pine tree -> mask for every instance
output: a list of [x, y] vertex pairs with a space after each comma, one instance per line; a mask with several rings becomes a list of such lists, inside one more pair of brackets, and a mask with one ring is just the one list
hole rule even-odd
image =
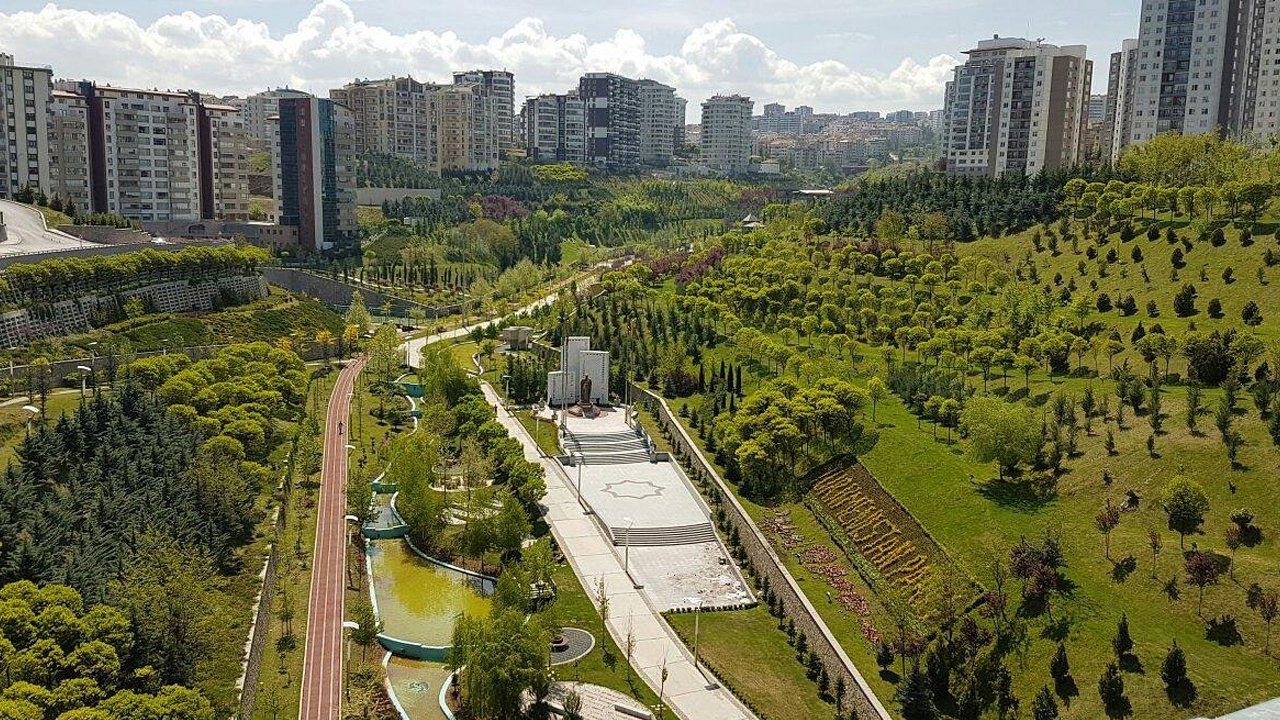
[[1032, 714], [1033, 720], [1057, 720], [1059, 717], [1059, 710], [1055, 699], [1047, 686], [1043, 686], [1034, 699], [1032, 705]]

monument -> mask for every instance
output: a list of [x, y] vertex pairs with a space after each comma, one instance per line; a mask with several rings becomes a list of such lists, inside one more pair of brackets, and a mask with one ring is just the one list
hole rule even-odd
[[609, 353], [605, 351], [591, 350], [590, 337], [569, 337], [564, 340], [560, 349], [560, 369], [547, 374], [546, 396], [549, 406], [581, 411], [588, 406], [609, 405]]

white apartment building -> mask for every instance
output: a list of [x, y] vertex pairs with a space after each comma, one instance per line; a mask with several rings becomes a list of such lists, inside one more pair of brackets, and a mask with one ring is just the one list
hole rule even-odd
[[496, 120], [493, 125], [500, 158], [505, 157], [516, 147], [516, 134], [514, 76], [511, 72], [495, 70], [471, 70], [453, 73], [453, 80], [455, 86], [477, 86], [493, 99], [493, 111], [496, 115]]
[[539, 163], [566, 162], [585, 165], [586, 152], [585, 104], [575, 93], [563, 94], [546, 94], [528, 98], [525, 103], [524, 114], [526, 146], [528, 157]]
[[199, 174], [200, 182], [201, 218], [240, 222], [249, 221], [249, 191], [248, 140], [243, 116], [235, 106], [202, 103], [198, 109], [203, 137], [200, 143]]
[[243, 103], [243, 110], [246, 134], [249, 141], [255, 149], [266, 149], [275, 127], [270, 120], [279, 114], [279, 102], [280, 98], [301, 97], [310, 97], [309, 93], [287, 88], [277, 88], [245, 97]]
[[48, 119], [49, 154], [49, 193], [59, 195], [66, 201], [70, 201], [77, 212], [88, 212], [92, 209], [91, 159], [89, 143], [89, 106], [85, 97], [77, 93], [60, 90], [52, 90], [50, 99]]
[[21, 187], [28, 186], [49, 193], [48, 134], [46, 115], [51, 93], [51, 68], [15, 65], [13, 56], [0, 53], [0, 198], [12, 198]]
[[639, 150], [641, 163], [655, 167], [666, 167], [670, 164], [676, 144], [676, 127], [684, 127], [683, 111], [684, 107], [675, 93], [674, 88], [650, 79], [642, 79], [637, 82], [639, 99], [640, 123]]
[[421, 164], [434, 171], [439, 170], [435, 139], [437, 130], [436, 125], [435, 94], [441, 90], [441, 86], [418, 82], [410, 77], [393, 78], [378, 80], [356, 81], [329, 93], [331, 99], [347, 107], [353, 115], [356, 127], [355, 147], [357, 152], [390, 155]]
[[967, 63], [956, 67], [946, 89], [945, 126], [943, 135], [948, 173], [999, 176], [1007, 172], [1023, 172], [1028, 174], [1074, 164], [1083, 157], [1093, 64], [1086, 59], [1086, 49], [1083, 45], [1058, 46], [1017, 38], [995, 37], [966, 52]]
[[714, 172], [730, 175], [745, 174], [750, 168], [752, 141], [752, 112], [754, 103], [747, 96], [735, 95], [715, 95], [702, 103], [701, 122], [701, 134], [702, 162]]

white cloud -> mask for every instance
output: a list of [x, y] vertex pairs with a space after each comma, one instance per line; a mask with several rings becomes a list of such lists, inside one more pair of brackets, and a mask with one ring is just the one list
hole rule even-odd
[[449, 31], [400, 32], [362, 22], [352, 6], [342, 0], [318, 0], [307, 16], [285, 34], [275, 34], [266, 24], [191, 12], [167, 15], [144, 27], [123, 14], [69, 9], [50, 4], [35, 12], [0, 13], [0, 48], [26, 63], [53, 65], [56, 76], [143, 87], [189, 88], [218, 93], [247, 93], [285, 84], [321, 94], [354, 78], [410, 74], [422, 80], [446, 80], [452, 70], [476, 67], [506, 68], [515, 73], [520, 95], [572, 88], [583, 72], [606, 71], [653, 78], [673, 85], [690, 101], [691, 119], [700, 100], [718, 91], [749, 94], [760, 104], [776, 100], [790, 105], [809, 104], [821, 110], [929, 108], [941, 106], [943, 86], [956, 59], [941, 54], [922, 63], [907, 57], [889, 74], [856, 71], [836, 59], [800, 64], [781, 57], [757, 37], [740, 30], [731, 19], [708, 22], [690, 30], [677, 54], [652, 55], [641, 35], [624, 27], [605, 40], [592, 42], [580, 34], [553, 36], [539, 18], [524, 18], [501, 35], [475, 44]]

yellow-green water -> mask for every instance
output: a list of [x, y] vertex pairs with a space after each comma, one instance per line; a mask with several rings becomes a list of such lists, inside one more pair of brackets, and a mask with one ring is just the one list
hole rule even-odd
[[460, 615], [488, 615], [491, 602], [482, 592], [481, 582], [473, 577], [435, 565], [415, 555], [404, 539], [370, 540], [368, 550], [379, 613], [385, 634], [398, 639], [433, 646], [451, 645], [454, 619]]
[[407, 659], [393, 656], [389, 661], [387, 667], [387, 675], [397, 699], [405, 711], [412, 720], [441, 720], [445, 717], [439, 708], [439, 693], [442, 686], [447, 680], [449, 673], [442, 664]]

